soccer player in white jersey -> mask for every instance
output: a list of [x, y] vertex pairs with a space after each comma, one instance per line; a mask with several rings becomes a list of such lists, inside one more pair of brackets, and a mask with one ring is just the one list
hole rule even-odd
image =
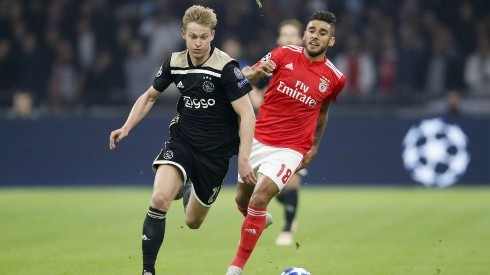
[[[307, 168], [295, 172], [285, 187], [276, 197], [284, 211], [284, 221], [282, 229], [275, 241], [276, 245], [283, 246], [288, 246], [293, 244], [293, 234], [297, 227], [297, 215], [299, 195], [299, 188], [302, 182], [302, 178], [307, 174]], [[278, 29], [277, 45], [282, 46], [288, 45], [301, 46], [303, 45], [303, 41], [302, 36], [304, 27], [302, 23], [295, 19], [287, 19], [280, 22]], [[249, 94], [255, 109], [257, 109], [263, 101], [263, 96], [270, 81], [270, 77], [266, 77], [255, 83], [254, 88]]]
[[303, 36], [304, 47], [287, 45], [278, 47], [270, 52], [252, 67], [246, 67], [242, 70], [252, 84], [266, 73], [272, 73], [272, 77], [259, 110], [254, 135], [254, 141], [250, 161], [253, 169], [257, 171], [257, 184], [251, 184], [239, 178], [235, 200], [240, 211], [246, 216], [241, 227], [241, 237], [237, 251], [227, 270], [227, 275], [240, 275], [266, 225], [266, 213], [268, 204], [284, 187], [295, 173], [308, 165], [317, 152], [327, 121], [330, 104], [337, 99], [345, 84], [345, 77], [326, 57], [327, 49], [335, 44], [335, 15], [327, 11], [315, 11], [309, 19]]
[[[248, 184], [255, 184], [256, 178], [248, 160], [251, 150], [255, 120], [254, 110], [247, 93], [253, 88], [239, 69], [239, 64], [225, 53], [210, 45], [215, 33], [216, 15], [212, 9], [195, 5], [186, 10], [183, 19], [182, 35], [186, 43], [186, 50], [174, 53], [163, 63], [152, 84], [136, 101], [125, 123], [122, 127], [111, 132], [109, 148], [115, 149], [115, 143], [121, 141], [147, 114], [163, 91], [173, 82], [181, 94], [177, 107], [178, 115], [169, 124], [170, 137], [152, 164], [155, 175], [154, 186], [150, 204], [144, 220], [142, 233], [143, 275], [154, 275], [156, 259], [165, 235], [166, 215], [174, 198], [184, 197], [185, 223], [192, 229], [198, 229], [203, 222], [211, 206], [220, 192], [232, 156], [238, 154], [238, 172]], [[176, 271], [163, 270], [165, 275]]]

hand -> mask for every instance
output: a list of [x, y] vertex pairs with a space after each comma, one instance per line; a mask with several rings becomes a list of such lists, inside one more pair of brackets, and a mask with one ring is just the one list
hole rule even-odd
[[304, 168], [306, 168], [313, 159], [317, 153], [318, 149], [318, 146], [313, 145], [308, 152], [304, 155], [302, 160], [300, 164], [296, 169], [295, 172], [297, 172]]
[[121, 128], [111, 132], [110, 137], [109, 147], [111, 150], [115, 148], [116, 147], [115, 143], [120, 141], [128, 135], [128, 131], [122, 128]]
[[276, 65], [272, 60], [267, 60], [263, 62], [262, 62], [256, 67], [255, 68], [254, 73], [255, 73], [260, 77], [258, 78], [262, 78], [266, 76], [270, 76], [273, 70], [275, 69]]
[[249, 185], [255, 185], [256, 183], [256, 177], [254, 172], [250, 164], [249, 163], [248, 159], [240, 159], [239, 157], [238, 164], [238, 171], [240, 176], [244, 183], [245, 183]]

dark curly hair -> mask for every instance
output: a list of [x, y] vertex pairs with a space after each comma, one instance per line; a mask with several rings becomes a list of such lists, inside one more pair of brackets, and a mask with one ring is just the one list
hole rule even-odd
[[309, 22], [314, 20], [318, 20], [323, 21], [328, 23], [332, 26], [332, 30], [335, 30], [335, 23], [337, 20], [336, 16], [331, 12], [327, 11], [315, 11], [310, 17], [308, 21]]

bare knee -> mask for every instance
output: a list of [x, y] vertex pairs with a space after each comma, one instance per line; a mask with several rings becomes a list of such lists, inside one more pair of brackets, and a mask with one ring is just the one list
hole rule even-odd
[[258, 187], [253, 193], [251, 196], [250, 201], [250, 205], [251, 205], [258, 208], [266, 208], [274, 196], [278, 194], [279, 190], [276, 184], [271, 181], [269, 183], [265, 182]]
[[154, 192], [152, 195], [151, 202], [151, 206], [154, 208], [159, 209], [164, 211], [168, 211], [169, 207], [173, 200], [173, 198], [171, 199], [162, 192], [158, 191], [154, 191]]
[[199, 217], [198, 218], [192, 217], [187, 217], [186, 215], [185, 222], [189, 229], [199, 229], [202, 224], [204, 220], [205, 219], [203, 219]]
[[270, 202], [271, 195], [263, 192], [255, 192], [250, 199], [250, 204], [254, 206], [255, 207], [261, 208], [265, 208], [267, 207], [269, 202]]

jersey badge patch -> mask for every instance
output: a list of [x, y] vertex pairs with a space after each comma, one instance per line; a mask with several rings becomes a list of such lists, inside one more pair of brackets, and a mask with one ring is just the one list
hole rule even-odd
[[268, 53], [266, 56], [262, 57], [263, 58], [259, 61], [262, 62], [269, 60], [271, 57], [271, 53]]
[[215, 87], [214, 88], [214, 84], [210, 81], [204, 81], [203, 85], [202, 86], [203, 90], [206, 92], [213, 92]]
[[244, 76], [240, 70], [240, 69], [235, 67], [234, 69], [234, 73], [237, 79], [241, 80], [241, 78], [242, 80]]
[[326, 92], [330, 84], [330, 81], [327, 79], [323, 77], [321, 78], [320, 79], [319, 89], [322, 93]]
[[239, 81], [237, 85], [240, 90], [243, 86], [244, 86], [249, 83], [248, 79], [246, 78], [242, 79], [240, 82]]
[[180, 80], [178, 84], [177, 83], [177, 88], [182, 89], [184, 89], [184, 86], [182, 82]]
[[293, 63], [289, 63], [285, 65], [285, 69], [286, 68], [292, 71], [293, 69]]
[[173, 158], [173, 151], [169, 150], [165, 151], [165, 152], [163, 156], [164, 159], [168, 160]]

